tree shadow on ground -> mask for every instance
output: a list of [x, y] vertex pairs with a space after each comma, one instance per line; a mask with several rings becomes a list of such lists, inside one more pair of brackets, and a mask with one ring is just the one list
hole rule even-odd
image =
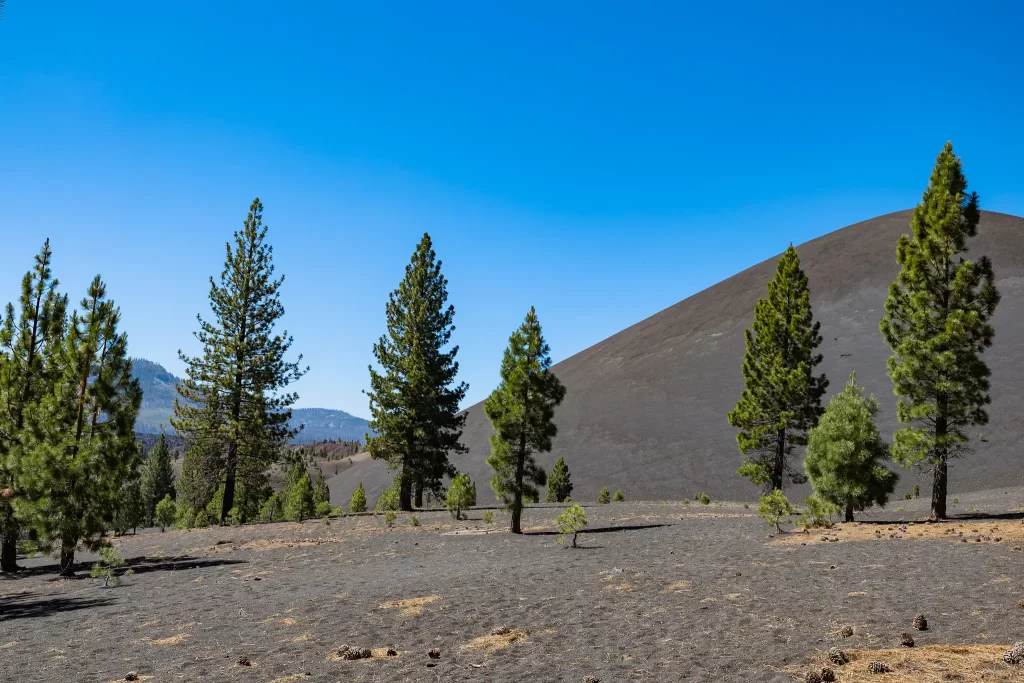
[[[658, 524], [636, 525], [617, 526], [611, 527], [588, 528], [584, 529], [581, 533], [586, 535], [602, 533], [608, 533], [626, 531], [641, 530], [671, 526], [671, 524], [660, 523]], [[559, 531], [531, 531], [527, 532], [523, 532], [523, 535], [531, 536], [536, 535], [544, 536], [561, 535]]]
[[947, 515], [945, 519], [938, 521], [923, 519], [905, 520], [907, 519], [891, 520], [856, 520], [856, 523], [864, 525], [886, 526], [915, 524], [945, 524], [969, 521], [1003, 521], [1024, 520], [1024, 511], [1018, 511], [1002, 513], [988, 513], [979, 511]]
[[[242, 564], [247, 564], [247, 560], [215, 559], [202, 559], [189, 556], [163, 557], [151, 558], [143, 556], [126, 559], [123, 569], [131, 569], [136, 575], [162, 571], [176, 571]], [[58, 576], [60, 565], [56, 563], [26, 568], [14, 573], [3, 575], [7, 579], [30, 578], [50, 574], [54, 575], [53, 580], [90, 578], [89, 573], [94, 562], [79, 562], [74, 565], [72, 575]]]
[[44, 617], [54, 614], [105, 606], [113, 601], [113, 597], [87, 598], [57, 598], [31, 599], [27, 596], [17, 596], [0, 599], [0, 623], [20, 619]]

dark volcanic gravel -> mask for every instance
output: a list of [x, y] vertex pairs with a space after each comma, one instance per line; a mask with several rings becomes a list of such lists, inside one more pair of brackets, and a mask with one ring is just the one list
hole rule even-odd
[[[926, 614], [930, 630], [914, 634], [918, 646], [936, 643], [1006, 644], [1024, 639], [1022, 552], [1012, 550], [1016, 543], [959, 543], [948, 540], [890, 540], [830, 543], [776, 545], [766, 524], [740, 505], [617, 503], [586, 508], [592, 530], [576, 551], [561, 546], [550, 530], [558, 508], [534, 507], [526, 513], [527, 535], [451, 533], [485, 528], [478, 510], [462, 523], [441, 512], [420, 513], [421, 527], [413, 528], [404, 514], [391, 532], [378, 517], [358, 517], [339, 520], [162, 533], [152, 530], [117, 542], [136, 573], [114, 589], [88, 578], [56, 579], [49, 557], [22, 561], [31, 571], [0, 581], [0, 681], [116, 681], [132, 670], [151, 681], [584, 681], [589, 675], [604, 681], [789, 681], [785, 669], [838, 642], [837, 629], [851, 625], [855, 635], [840, 640], [846, 648], [898, 647], [915, 614]], [[1021, 490], [974, 497], [985, 513], [1019, 510]], [[374, 649], [372, 658], [350, 661], [330, 656], [342, 646]], [[382, 608], [386, 602], [434, 597], [420, 604]]]

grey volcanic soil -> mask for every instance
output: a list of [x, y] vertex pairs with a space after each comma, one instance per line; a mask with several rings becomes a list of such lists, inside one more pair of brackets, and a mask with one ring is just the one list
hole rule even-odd
[[[555, 413], [559, 431], [552, 452], [538, 457], [547, 471], [559, 457], [564, 457], [572, 474], [576, 499], [593, 500], [601, 487], [620, 488], [635, 499], [680, 499], [704, 490], [714, 498], [733, 499], [748, 495], [749, 483], [735, 473], [741, 460], [727, 415], [741, 394], [745, 328], [751, 326], [755, 301], [762, 296], [778, 262], [775, 257], [724, 280], [555, 365], [552, 369], [567, 386], [568, 396]], [[830, 381], [829, 396], [841, 390], [851, 371], [883, 403], [878, 425], [886, 439], [896, 430], [895, 401], [884, 364], [890, 353], [878, 329], [889, 284], [898, 272], [895, 253], [898, 235], [910, 232], [911, 211], [900, 211], [848, 226], [797, 247], [808, 278], [815, 317], [821, 322], [823, 369]], [[970, 242], [968, 257], [991, 256], [1002, 299], [994, 317], [995, 343], [984, 355], [993, 373], [989, 425], [971, 432], [976, 450], [967, 467], [952, 463], [950, 485], [957, 494], [1006, 486], [1024, 486], [1019, 454], [1024, 443], [1024, 423], [1020, 418], [1024, 394], [1024, 218], [983, 211], [978, 236]], [[452, 458], [458, 469], [478, 481], [488, 481], [492, 473], [486, 463], [492, 429], [480, 403], [470, 407], [463, 441], [470, 452]], [[364, 460], [330, 481], [333, 498], [345, 501], [361, 479], [371, 501], [392, 479], [379, 462]], [[924, 490], [931, 480], [902, 472], [904, 491], [918, 481]], [[790, 498], [802, 501], [805, 493]]]
[[[404, 514], [393, 531], [384, 531], [382, 518], [352, 517], [341, 520], [160, 533], [152, 530], [117, 542], [137, 573], [115, 589], [88, 578], [56, 579], [48, 557], [22, 561], [33, 569], [20, 577], [0, 579], [0, 681], [115, 681], [132, 669], [154, 681], [582, 681], [589, 675], [605, 681], [786, 681], [785, 670], [835, 643], [830, 633], [839, 625], [852, 624], [856, 635], [843, 641], [844, 647], [894, 647], [916, 613], [926, 613], [933, 629], [915, 635], [919, 643], [1007, 643], [1024, 639], [1022, 554], [1011, 543], [955, 543], [948, 540], [894, 540], [822, 543], [817, 533], [806, 536], [807, 544], [776, 545], [763, 521], [738, 504], [626, 503], [586, 507], [593, 532], [574, 550], [561, 547], [549, 532], [558, 507], [533, 507], [525, 515], [530, 534], [450, 535], [452, 531], [484, 527], [479, 509], [457, 524], [443, 512], [420, 513], [423, 526], [414, 529]], [[955, 513], [1005, 514], [1010, 523], [1021, 524], [1024, 489], [963, 496]], [[343, 644], [372, 648], [393, 646], [401, 654], [391, 660], [329, 661], [327, 655]], [[488, 652], [463, 646], [501, 626], [530, 632], [506, 649]], [[437, 595], [418, 615], [380, 607], [388, 601]], [[907, 502], [908, 512], [882, 511], [871, 519], [915, 518], [925, 514], [927, 500]], [[429, 648], [440, 648], [441, 658], [430, 668]], [[251, 668], [235, 664], [241, 655], [252, 660]]]

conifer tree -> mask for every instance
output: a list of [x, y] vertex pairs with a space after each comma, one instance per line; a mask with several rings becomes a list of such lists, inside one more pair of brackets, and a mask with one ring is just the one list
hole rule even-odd
[[[58, 281], [52, 277], [51, 266], [52, 253], [47, 239], [35, 260], [35, 265], [23, 278], [18, 313], [12, 304], [8, 304], [0, 331], [0, 487], [14, 494], [20, 491], [14, 474], [20, 461], [24, 457], [27, 437], [25, 419], [27, 407], [52, 390], [53, 378], [47, 371], [52, 367], [51, 354], [60, 347], [64, 332], [67, 298], [57, 293]], [[0, 572], [16, 571], [16, 543], [22, 524], [15, 513], [12, 496], [0, 498]]]
[[445, 507], [457, 520], [462, 518], [462, 511], [475, 505], [476, 504], [475, 493], [475, 485], [471, 480], [468, 474], [464, 473], [459, 473], [452, 481], [447, 492], [445, 502]]
[[206, 508], [212, 500], [219, 485], [218, 479], [221, 468], [210, 444], [203, 441], [193, 441], [186, 451], [183, 459], [181, 472], [176, 485], [177, 493], [176, 506], [183, 517], [194, 517], [197, 512]]
[[162, 533], [168, 527], [172, 525], [177, 515], [177, 511], [175, 503], [169, 494], [156, 504], [155, 520], [156, 524], [160, 526]]
[[994, 331], [989, 321], [999, 300], [990, 258], [983, 256], [975, 261], [965, 259], [968, 238], [976, 236], [980, 214], [977, 193], [969, 193], [960, 158], [955, 156], [950, 142], [937, 157], [929, 184], [911, 219], [912, 236], [900, 235], [896, 255], [901, 270], [890, 286], [880, 330], [893, 352], [887, 364], [897, 398], [897, 417], [905, 426], [894, 433], [893, 459], [908, 468], [918, 463], [933, 470], [932, 517], [945, 519], [949, 460], [970, 452], [967, 428], [988, 422], [990, 370], [980, 356], [992, 343]]
[[157, 442], [150, 451], [142, 466], [141, 481], [141, 493], [143, 505], [143, 521], [152, 526], [156, 504], [166, 495], [174, 495], [175, 491], [173, 470], [170, 460], [170, 454], [164, 434], [161, 432]]
[[367, 508], [367, 502], [364, 488], [361, 481], [350, 497], [349, 510], [352, 513], [359, 513], [366, 512]]
[[814, 371], [823, 358], [814, 352], [822, 341], [819, 331], [820, 324], [813, 319], [807, 277], [801, 268], [798, 253], [791, 245], [780, 257], [775, 275], [768, 285], [768, 295], [756, 303], [752, 329], [746, 330], [746, 351], [742, 367], [745, 387], [735, 409], [728, 414], [729, 423], [738, 428], [737, 441], [744, 460], [738, 472], [767, 493], [782, 489], [787, 477], [798, 484], [804, 477], [791, 463], [791, 456], [795, 446], [806, 444], [806, 432], [816, 425], [822, 411], [821, 400], [828, 385], [825, 374], [815, 376]]
[[422, 495], [425, 490], [439, 496], [443, 488], [443, 478], [456, 475], [448, 454], [467, 452], [460, 442], [466, 414], [460, 414], [459, 405], [469, 387], [464, 383], [456, 383], [458, 346], [449, 346], [453, 329], [454, 307], [447, 304], [447, 285], [428, 234], [424, 235], [405, 270], [404, 279], [390, 295], [386, 306], [387, 332], [372, 349], [381, 371], [371, 366], [369, 400], [372, 417], [370, 427], [376, 435], [366, 435], [367, 448], [372, 458], [385, 460], [389, 468], [398, 471], [400, 510], [412, 511], [414, 488], [418, 505], [422, 505]]
[[898, 476], [884, 465], [889, 458], [888, 448], [882, 439], [874, 420], [880, 408], [878, 400], [872, 395], [865, 396], [863, 387], [857, 384], [855, 374], [851, 374], [843, 392], [833, 396], [826, 407], [818, 425], [809, 432], [804, 465], [808, 477], [817, 497], [845, 511], [845, 521], [854, 521], [854, 513], [876, 504], [883, 507], [896, 487]]
[[535, 462], [534, 453], [550, 451], [557, 429], [554, 420], [554, 410], [562, 401], [566, 393], [565, 387], [551, 371], [550, 347], [544, 340], [535, 310], [532, 306], [523, 323], [511, 336], [502, 361], [500, 384], [485, 401], [484, 410], [496, 432], [490, 436], [491, 454], [486, 460], [495, 472], [491, 485], [498, 498], [511, 513], [511, 529], [513, 533], [521, 533], [521, 518], [524, 499], [539, 499], [536, 486], [546, 484], [546, 472]]
[[313, 488], [313, 506], [317, 515], [325, 515], [331, 511], [330, 494], [330, 490], [326, 483], [322, 470], [318, 469]]
[[242, 229], [234, 233], [234, 246], [227, 243], [225, 265], [218, 284], [211, 276], [209, 297], [214, 319], [208, 322], [198, 315], [199, 330], [194, 334], [204, 349], [201, 356], [191, 357], [179, 351], [179, 357], [187, 364], [186, 377], [176, 386], [179, 394], [171, 424], [189, 444], [201, 443], [210, 460], [221, 469], [225, 492], [218, 518], [224, 523], [235, 505], [237, 473], [247, 462], [256, 461], [255, 469], [264, 470], [296, 430], [287, 426], [297, 394], [285, 391], [290, 384], [301, 378], [305, 371], [297, 363], [285, 360], [294, 340], [286, 332], [276, 333], [274, 329], [284, 314], [279, 291], [285, 277], [275, 278], [271, 246], [266, 242], [267, 229], [262, 220], [262, 204], [258, 198], [253, 201]]
[[551, 473], [548, 477], [545, 502], [550, 503], [559, 503], [563, 502], [570, 497], [573, 487], [571, 483], [569, 471], [563, 457], [560, 457], [556, 462]]
[[302, 462], [297, 462], [298, 467], [301, 468], [301, 473], [287, 491], [287, 498], [284, 505], [286, 518], [293, 521], [302, 521], [313, 516], [314, 512], [314, 494], [312, 482], [308, 472]]
[[59, 544], [61, 574], [72, 572], [76, 546], [81, 541], [94, 548], [99, 540], [95, 536], [108, 528], [123, 484], [136, 476], [140, 457], [134, 437], [134, 425], [142, 395], [138, 380], [132, 379], [126, 336], [117, 330], [121, 312], [106, 297], [106, 285], [96, 276], [78, 310], [71, 315], [61, 352], [51, 354], [53, 389], [27, 408], [27, 447], [15, 474], [29, 493], [24, 501], [24, 511], [47, 544]]

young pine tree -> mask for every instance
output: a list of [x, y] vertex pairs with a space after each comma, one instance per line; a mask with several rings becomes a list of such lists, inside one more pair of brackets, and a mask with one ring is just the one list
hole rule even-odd
[[150, 451], [142, 466], [141, 477], [141, 492], [143, 504], [143, 513], [142, 518], [147, 525], [153, 525], [156, 504], [166, 495], [174, 495], [175, 491], [174, 482], [175, 478], [170, 459], [170, 454], [164, 434], [162, 432], [157, 442]]
[[399, 472], [399, 508], [404, 511], [412, 510], [414, 488], [416, 493], [416, 505], [421, 507], [424, 490], [440, 496], [443, 478], [456, 475], [447, 454], [467, 452], [460, 442], [465, 415], [460, 412], [459, 405], [469, 385], [456, 382], [458, 345], [448, 348], [453, 330], [454, 306], [447, 305], [447, 281], [441, 273], [441, 262], [437, 260], [429, 235], [425, 234], [405, 270], [405, 276], [398, 288], [391, 293], [386, 307], [387, 331], [372, 348], [381, 372], [370, 366], [370, 427], [376, 435], [366, 435], [367, 448], [372, 458], [385, 460], [389, 468]]
[[895, 487], [899, 477], [884, 465], [888, 458], [888, 447], [881, 438], [874, 419], [879, 410], [879, 403], [873, 395], [865, 396], [863, 387], [857, 384], [855, 374], [851, 374], [843, 392], [832, 397], [816, 427], [809, 432], [804, 467], [816, 496], [844, 510], [846, 521], [854, 521], [854, 513], [876, 504], [884, 506]]
[[806, 444], [806, 432], [815, 425], [822, 412], [821, 399], [828, 385], [825, 375], [816, 376], [813, 371], [823, 358], [814, 352], [822, 341], [819, 332], [820, 324], [813, 319], [807, 276], [802, 270], [797, 252], [791, 245], [780, 258], [774, 278], [768, 283], [768, 296], [757, 301], [752, 329], [746, 330], [746, 351], [742, 367], [745, 387], [735, 409], [727, 415], [730, 423], [739, 429], [737, 440], [744, 461], [738, 472], [767, 493], [782, 489], [787, 477], [796, 482], [802, 481], [802, 474], [792, 466], [791, 457], [794, 447]]
[[176, 386], [179, 394], [171, 424], [190, 445], [200, 443], [223, 473], [224, 493], [219, 519], [224, 522], [235, 505], [236, 485], [239, 469], [249, 461], [257, 461], [256, 469], [266, 469], [280, 448], [298, 431], [287, 426], [297, 394], [284, 391], [291, 383], [300, 379], [306, 370], [300, 368], [301, 354], [296, 363], [285, 360], [293, 342], [287, 332], [275, 333], [275, 327], [285, 313], [279, 296], [284, 277], [275, 278], [271, 246], [266, 241], [267, 230], [262, 221], [262, 205], [258, 198], [253, 201], [242, 229], [234, 233], [234, 247], [227, 243], [225, 265], [218, 284], [211, 276], [209, 297], [214, 318], [211, 323], [198, 316], [199, 330], [194, 334], [204, 348], [201, 356], [191, 357], [179, 352], [180, 359], [187, 364], [186, 377]]
[[64, 333], [67, 298], [56, 293], [57, 280], [53, 279], [50, 266], [52, 255], [48, 239], [35, 259], [35, 265], [23, 278], [18, 313], [12, 304], [8, 304], [0, 333], [0, 488], [11, 492], [11, 496], [0, 496], [0, 572], [16, 572], [16, 543], [23, 523], [15, 513], [14, 499], [23, 493], [14, 476], [25, 453], [27, 439], [25, 419], [27, 408], [53, 389], [53, 378], [48, 371], [53, 367], [51, 355], [60, 348]]
[[317, 475], [313, 487], [313, 505], [315, 513], [319, 516], [326, 516], [332, 509], [330, 501], [330, 490], [326, 483], [322, 470], [318, 470]]
[[300, 461], [296, 465], [301, 469], [301, 473], [287, 491], [287, 497], [284, 505], [285, 515], [288, 520], [300, 522], [314, 515], [314, 494], [312, 482], [308, 472]]
[[123, 484], [137, 476], [138, 448], [134, 439], [134, 425], [142, 394], [138, 380], [132, 380], [126, 335], [117, 331], [121, 312], [106, 297], [106, 289], [98, 275], [93, 281], [79, 311], [72, 314], [61, 351], [51, 355], [54, 389], [28, 408], [26, 418], [29, 436], [26, 451], [16, 475], [29, 492], [24, 510], [47, 545], [60, 544], [60, 573], [71, 573], [77, 544], [97, 545], [96, 535], [108, 529]]
[[352, 513], [359, 513], [366, 512], [367, 508], [367, 502], [364, 488], [360, 481], [358, 485], [350, 497], [349, 510]]
[[550, 503], [561, 503], [571, 496], [572, 488], [569, 471], [564, 459], [561, 456], [556, 462], [551, 473], [548, 477], [547, 482], [547, 490], [545, 502]]
[[550, 451], [557, 429], [553, 419], [555, 407], [561, 403], [566, 393], [565, 387], [551, 371], [550, 348], [544, 340], [536, 311], [532, 307], [522, 324], [511, 336], [501, 365], [501, 383], [485, 401], [484, 410], [496, 432], [490, 436], [491, 454], [486, 460], [495, 472], [491, 485], [498, 498], [511, 513], [511, 529], [513, 533], [521, 533], [521, 518], [524, 498], [539, 499], [536, 486], [546, 484], [546, 472], [535, 462], [534, 453]]
[[471, 480], [468, 474], [459, 473], [452, 481], [448, 489], [445, 502], [446, 509], [458, 520], [462, 518], [462, 511], [476, 504], [475, 497], [475, 485]]
[[895, 432], [892, 453], [894, 460], [907, 467], [920, 463], [933, 471], [932, 517], [945, 519], [949, 460], [969, 453], [968, 427], [987, 424], [990, 370], [980, 356], [992, 343], [994, 332], [989, 322], [999, 300], [990, 259], [983, 256], [974, 262], [965, 258], [968, 237], [975, 237], [980, 216], [977, 193], [968, 193], [960, 159], [955, 156], [950, 142], [938, 156], [927, 188], [911, 219], [912, 237], [899, 236], [896, 259], [902, 269], [891, 284], [880, 329], [894, 354], [888, 361], [888, 371], [898, 397], [897, 417], [906, 426]]

